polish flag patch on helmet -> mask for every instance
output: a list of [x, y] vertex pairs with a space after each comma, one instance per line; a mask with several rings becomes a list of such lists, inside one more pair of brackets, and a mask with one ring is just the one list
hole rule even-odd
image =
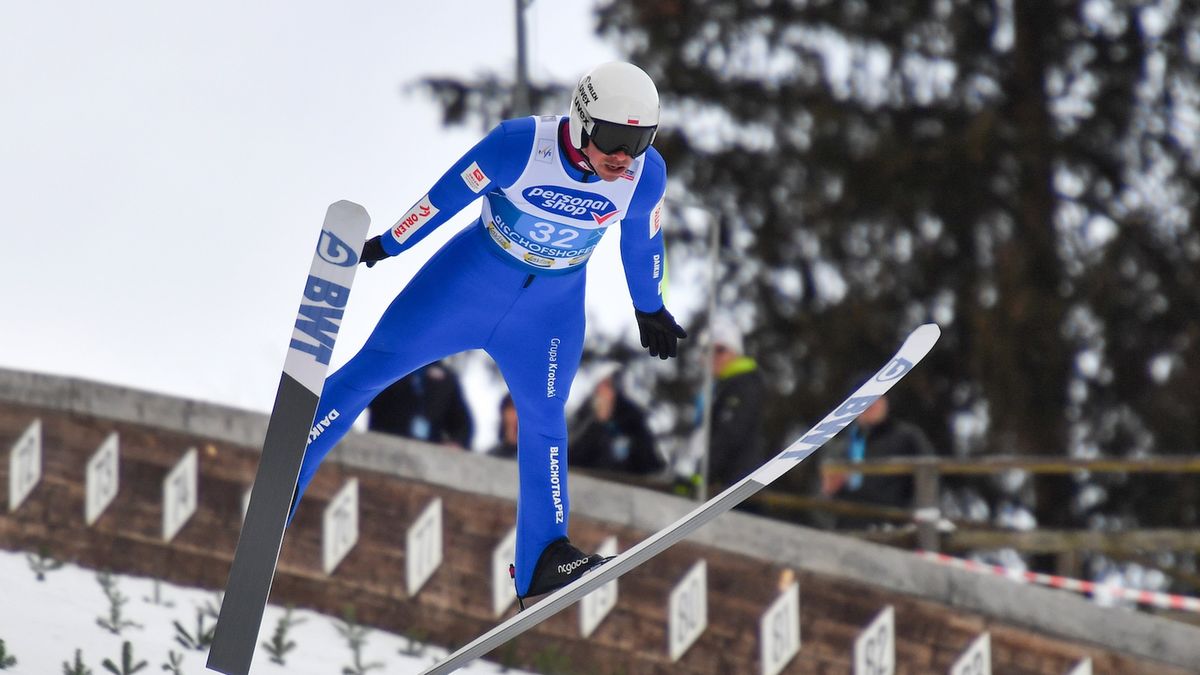
[[480, 168], [477, 162], [472, 162], [461, 175], [462, 179], [474, 193], [478, 194], [488, 186], [491, 181]]

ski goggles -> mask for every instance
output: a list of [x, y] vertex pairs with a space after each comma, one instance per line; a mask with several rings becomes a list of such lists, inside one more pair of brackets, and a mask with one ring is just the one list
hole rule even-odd
[[622, 150], [631, 157], [638, 157], [648, 149], [656, 133], [657, 126], [635, 126], [615, 123], [602, 120], [593, 120], [592, 128], [588, 133], [588, 140], [595, 148], [606, 155], [610, 155]]

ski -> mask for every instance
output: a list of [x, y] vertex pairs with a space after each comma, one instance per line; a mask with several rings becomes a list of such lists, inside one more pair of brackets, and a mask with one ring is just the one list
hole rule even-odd
[[517, 614], [424, 671], [422, 675], [439, 675], [452, 672], [539, 624], [594, 590], [634, 569], [773, 482], [822, 446], [894, 385], [928, 354], [941, 334], [937, 325], [931, 323], [920, 326], [910, 334], [893, 358], [815, 426], [754, 472], [678, 520], [564, 588], [560, 589], [526, 610]]
[[264, 441], [261, 456], [207, 660], [207, 668], [228, 675], [247, 675], [256, 648], [263, 614], [271, 588], [293, 495], [331, 356], [370, 221], [362, 206], [345, 200], [329, 205], [309, 272]]

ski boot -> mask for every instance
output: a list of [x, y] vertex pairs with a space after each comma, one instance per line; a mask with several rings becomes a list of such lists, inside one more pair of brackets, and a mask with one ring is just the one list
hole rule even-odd
[[[525, 595], [516, 595], [521, 610], [525, 610], [524, 599], [549, 593], [565, 586], [580, 578], [588, 571], [612, 559], [611, 557], [602, 557], [596, 554], [585, 554], [570, 543], [568, 537], [561, 537], [548, 544], [538, 559], [528, 591]], [[515, 579], [515, 565], [510, 564], [510, 576]]]

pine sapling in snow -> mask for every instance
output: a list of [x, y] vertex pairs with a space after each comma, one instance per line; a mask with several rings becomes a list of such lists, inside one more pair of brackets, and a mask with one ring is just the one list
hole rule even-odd
[[368, 671], [383, 668], [384, 664], [378, 663], [362, 664], [362, 649], [371, 630], [357, 623], [355, 608], [351, 605], [346, 605], [344, 612], [344, 621], [335, 621], [335, 628], [347, 641], [353, 655], [353, 662], [351, 666], [344, 667], [342, 671], [343, 675], [365, 675]]
[[204, 609], [196, 607], [196, 629], [192, 634], [177, 621], [173, 622], [176, 632], [175, 640], [186, 649], [204, 651], [211, 645], [215, 629], [215, 625], [205, 628], [205, 618], [212, 615]]
[[170, 608], [174, 606], [174, 603], [163, 599], [161, 593], [161, 581], [158, 579], [152, 579], [152, 586], [153, 590], [151, 596], [144, 596], [144, 600], [149, 603], [155, 605]]
[[128, 603], [129, 599], [121, 593], [117, 587], [117, 581], [109, 571], [97, 572], [97, 579], [110, 603], [108, 616], [97, 618], [97, 624], [115, 635], [119, 635], [126, 628], [142, 628], [140, 624], [127, 620], [123, 616], [123, 606]]
[[161, 670], [169, 672], [173, 675], [183, 675], [181, 668], [183, 661], [183, 655], [172, 650], [170, 650], [168, 655], [169, 661], [163, 664]]
[[83, 663], [82, 658], [81, 649], [75, 649], [74, 662], [70, 663], [64, 661], [62, 665], [63, 669], [63, 675], [92, 675], [92, 670]]
[[424, 643], [428, 640], [428, 632], [421, 628], [417, 627], [407, 631], [406, 636], [408, 643], [406, 647], [401, 649], [399, 653], [403, 655], [414, 657], [419, 657], [424, 653], [425, 647]]
[[0, 670], [8, 669], [16, 665], [17, 661], [16, 657], [8, 653], [4, 640], [0, 638]]
[[122, 660], [119, 668], [112, 660], [106, 658], [102, 663], [103, 667], [115, 675], [132, 675], [148, 666], [145, 660], [134, 663], [133, 650], [131, 642], [127, 640], [122, 644]]
[[293, 626], [304, 623], [304, 619], [294, 619], [292, 606], [287, 606], [284, 614], [278, 621], [271, 640], [262, 642], [262, 646], [266, 648], [271, 657], [272, 662], [281, 665], [285, 665], [285, 655], [296, 647], [296, 643], [288, 637], [288, 633]]
[[35, 553], [27, 553], [26, 558], [33, 572], [35, 573], [37, 581], [44, 581], [46, 573], [52, 571], [59, 569], [63, 566], [63, 562], [56, 559], [48, 553], [47, 549], [43, 546]]
[[219, 619], [220, 611], [224, 598], [224, 592], [215, 592], [213, 595], [213, 599], [205, 602], [203, 608], [204, 614], [216, 621]]

